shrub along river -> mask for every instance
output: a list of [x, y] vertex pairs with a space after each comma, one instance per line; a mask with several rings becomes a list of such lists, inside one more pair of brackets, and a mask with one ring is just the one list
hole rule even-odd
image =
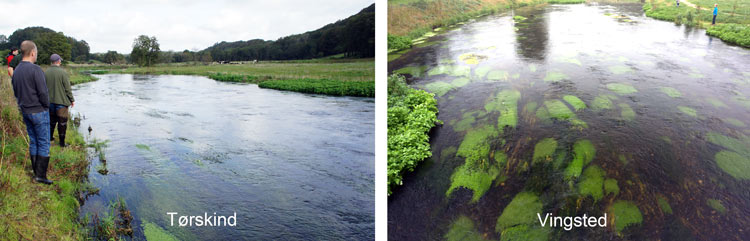
[[[104, 149], [108, 172], [106, 176], [98, 173], [99, 159], [92, 160], [90, 181], [102, 191], [86, 201], [81, 213], [105, 213], [110, 201], [123, 197], [135, 218], [133, 225], [136, 240], [144, 238], [144, 226], [150, 234], [162, 229], [183, 240], [197, 239], [236, 240], [248, 239], [265, 240], [300, 239], [327, 240], [345, 239], [354, 240], [374, 238], [374, 102], [373, 98], [335, 97], [262, 89], [252, 84], [237, 84], [220, 82], [196, 76], [100, 75], [98, 81], [74, 86], [76, 104], [73, 110], [83, 116], [80, 129], [88, 139], [108, 140], [108, 147]], [[180, 215], [237, 215], [236, 227], [179, 227], [175, 216], [174, 226], [170, 226], [170, 217], [166, 212], [176, 212]], [[90, 125], [93, 131], [89, 134], [87, 129]]]
[[[410, 85], [436, 93], [440, 118], [446, 124], [434, 128], [430, 134], [433, 156], [420, 165], [389, 198], [388, 235], [390, 240], [508, 240], [583, 239], [589, 240], [650, 239], [677, 240], [750, 240], [750, 51], [705, 35], [703, 31], [643, 17], [641, 4], [580, 4], [576, 5], [552, 5], [519, 9], [507, 14], [484, 17], [440, 32], [389, 63], [390, 71], [407, 74]], [[608, 216], [608, 228], [577, 228], [570, 231], [540, 226], [536, 213], [560, 216]]]

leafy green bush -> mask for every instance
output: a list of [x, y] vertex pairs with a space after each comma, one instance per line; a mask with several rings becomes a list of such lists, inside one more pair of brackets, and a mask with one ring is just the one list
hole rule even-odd
[[398, 50], [411, 48], [412, 44], [412, 40], [410, 37], [406, 36], [398, 36], [389, 34], [388, 37], [388, 49]]
[[745, 47], [750, 47], [750, 26], [738, 24], [723, 24], [717, 25], [708, 28], [706, 32], [708, 35], [718, 37], [724, 41], [739, 45]]
[[258, 84], [260, 88], [267, 88], [281, 90], [285, 90], [306, 93], [320, 94], [340, 96], [374, 97], [375, 91], [375, 86], [374, 81], [345, 81], [321, 79], [287, 79], [285, 80], [270, 80], [261, 82]]
[[412, 172], [419, 162], [431, 156], [428, 133], [432, 127], [441, 122], [437, 117], [437, 102], [433, 94], [422, 90], [416, 90], [406, 85], [404, 77], [399, 75], [391, 75], [388, 80], [388, 148], [388, 192], [389, 196], [393, 187], [402, 184], [402, 176], [407, 170]]

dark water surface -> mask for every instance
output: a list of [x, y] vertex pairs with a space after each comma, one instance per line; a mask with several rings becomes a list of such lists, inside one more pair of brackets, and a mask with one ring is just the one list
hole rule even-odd
[[[372, 98], [334, 97], [261, 89], [255, 85], [224, 83], [196, 76], [101, 75], [98, 81], [75, 86], [76, 105], [72, 110], [85, 116], [80, 129], [88, 139], [110, 140], [106, 151], [108, 175], [96, 173], [97, 159], [92, 160], [90, 179], [95, 186], [101, 188], [101, 193], [88, 199], [83, 207], [83, 212], [101, 213], [109, 203], [119, 196], [124, 198], [135, 217], [135, 239], [143, 239], [142, 223], [153, 223], [184, 240], [198, 239], [227, 240], [346, 240], [369, 239], [374, 238], [374, 102]], [[177, 212], [181, 215], [213, 215], [231, 215], [237, 213], [237, 227], [177, 227], [170, 227], [167, 212]], [[93, 130], [89, 137], [87, 131], [89, 125]]]
[[[439, 117], [445, 123], [430, 132], [433, 157], [423, 162], [388, 199], [388, 240], [441, 240], [462, 219], [474, 223], [469, 229], [459, 229], [464, 235], [496, 240], [505, 235], [495, 227], [506, 206], [521, 192], [533, 193], [543, 205], [540, 212], [563, 216], [601, 216], [606, 212], [612, 224], [614, 211], [623, 203], [635, 204], [643, 219], [617, 231], [613, 225], [606, 228], [553, 229], [545, 231], [548, 239], [629, 240], [750, 240], [750, 76], [750, 50], [728, 45], [702, 31], [644, 17], [640, 4], [577, 4], [526, 8], [510, 13], [486, 17], [448, 29], [389, 63], [389, 70], [408, 74], [407, 80], [412, 86], [437, 93]], [[601, 179], [616, 183], [619, 192], [606, 192], [598, 199], [583, 192], [586, 174], [570, 178], [565, 174], [575, 158], [574, 143], [588, 139], [596, 151], [593, 160], [583, 165], [582, 170], [602, 168], [598, 189], [602, 193]], [[467, 172], [486, 177], [490, 184], [459, 175], [470, 158], [460, 152], [463, 147], [480, 155]], [[553, 154], [537, 162], [532, 160], [537, 144], [547, 138], [554, 138]], [[568, 94], [584, 101], [586, 108], [576, 109]], [[527, 17], [521, 21], [513, 21], [513, 14]], [[518, 92], [517, 105], [511, 96]], [[516, 123], [506, 127], [498, 123]], [[508, 110], [496, 106], [512, 106]]]

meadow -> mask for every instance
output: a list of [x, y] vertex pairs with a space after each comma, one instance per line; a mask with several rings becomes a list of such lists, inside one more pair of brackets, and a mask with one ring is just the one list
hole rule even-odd
[[[71, 65], [78, 72], [98, 74], [110, 73], [127, 74], [150, 74], [159, 75], [163, 74], [178, 75], [200, 75], [219, 81], [249, 83], [259, 84], [266, 81], [275, 81], [271, 83], [259, 85], [259, 87], [308, 93], [335, 95], [360, 96], [374, 97], [374, 59], [341, 60], [335, 59], [317, 59], [315, 60], [280, 61], [265, 61], [257, 63], [248, 62], [233, 64], [220, 64], [184, 63], [162, 64], [151, 67], [137, 67], [129, 65]], [[321, 83], [325, 82], [326, 88], [320, 88]], [[352, 89], [359, 89], [356, 91], [349, 91]]]

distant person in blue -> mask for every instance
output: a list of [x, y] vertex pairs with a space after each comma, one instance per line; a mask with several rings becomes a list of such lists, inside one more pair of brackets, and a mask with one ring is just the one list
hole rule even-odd
[[716, 19], [718, 12], [718, 4], [715, 4], [713, 12], [713, 16], [712, 25], [715, 25]]
[[680, 1], [678, 0], [676, 0], [676, 6], [679, 7]]

